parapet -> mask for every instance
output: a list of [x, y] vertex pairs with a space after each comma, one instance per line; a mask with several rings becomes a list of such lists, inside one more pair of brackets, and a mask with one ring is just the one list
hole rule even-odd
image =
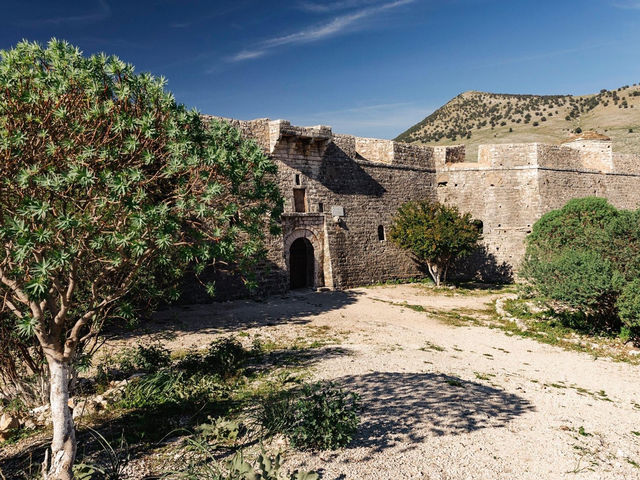
[[612, 143], [610, 138], [592, 131], [589, 131], [572, 137], [563, 143], [562, 146], [579, 151], [583, 168], [590, 170], [595, 170], [603, 172], [612, 172], [614, 169]]
[[321, 125], [308, 127], [294, 126], [288, 121], [284, 120], [269, 121], [269, 152], [273, 153], [280, 141], [294, 138], [307, 143], [323, 144], [326, 148], [326, 144], [333, 136], [331, 127]]

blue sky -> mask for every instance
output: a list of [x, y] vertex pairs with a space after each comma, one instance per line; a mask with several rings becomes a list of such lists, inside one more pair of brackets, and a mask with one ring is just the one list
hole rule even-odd
[[244, 119], [265, 117], [284, 118], [301, 125], [329, 124], [338, 132], [386, 138], [392, 138], [462, 91], [479, 90], [504, 93], [583, 94], [640, 82], [640, 0], [525, 1], [515, 0], [305, 0], [271, 1], [239, 0], [224, 2], [192, 0], [159, 0], [3, 1], [0, 19], [0, 48], [10, 48], [23, 38], [44, 42], [53, 36], [68, 40], [88, 54], [102, 51], [117, 55], [136, 66], [137, 70], [165, 76], [178, 101], [206, 113]]

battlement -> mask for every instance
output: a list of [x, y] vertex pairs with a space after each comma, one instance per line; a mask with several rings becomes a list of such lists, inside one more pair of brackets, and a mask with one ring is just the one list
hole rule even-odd
[[532, 168], [572, 171], [590, 173], [605, 173], [634, 174], [640, 171], [640, 156], [616, 154], [612, 151], [611, 141], [606, 136], [576, 137], [560, 145], [551, 145], [539, 143], [501, 144], [479, 145], [478, 162], [467, 162], [465, 158], [464, 145], [454, 146], [436, 147], [436, 167], [441, 171], [460, 170], [513, 169]]

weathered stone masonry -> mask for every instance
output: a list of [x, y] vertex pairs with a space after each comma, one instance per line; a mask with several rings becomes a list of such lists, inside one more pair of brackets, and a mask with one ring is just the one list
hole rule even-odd
[[507, 276], [518, 267], [524, 253], [524, 239], [534, 223], [544, 212], [560, 207], [572, 198], [594, 195], [605, 197], [618, 207], [637, 208], [640, 203], [640, 156], [613, 154], [609, 139], [585, 135], [561, 146], [534, 144], [486, 145], [480, 147], [478, 162], [466, 162], [464, 147], [429, 147], [335, 134], [326, 126], [298, 127], [281, 120], [260, 119], [246, 122], [231, 120], [245, 135], [254, 139], [278, 163], [278, 183], [285, 200], [282, 234], [269, 239], [268, 260], [260, 272], [261, 291], [266, 294], [282, 292], [292, 287], [343, 288], [396, 279], [405, 279], [425, 274], [407, 254], [388, 241], [386, 231], [398, 207], [406, 201], [428, 198], [455, 205], [483, 222], [483, 248], [464, 267], [466, 275], [494, 279]]

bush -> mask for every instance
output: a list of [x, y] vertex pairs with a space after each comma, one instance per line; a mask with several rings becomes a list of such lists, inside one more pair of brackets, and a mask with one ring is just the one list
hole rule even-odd
[[635, 280], [640, 277], [640, 213], [617, 209], [601, 198], [589, 197], [571, 200], [563, 209], [548, 212], [534, 225], [532, 234], [528, 237], [525, 258], [522, 269], [522, 276], [530, 281], [536, 293], [553, 303], [554, 310], [582, 314], [565, 316], [573, 321], [582, 318], [575, 326], [591, 329], [605, 329], [609, 331], [620, 331], [622, 312], [617, 312], [623, 306], [626, 322], [633, 322], [634, 308], [630, 293], [624, 296], [624, 301], [619, 299], [621, 293], [627, 289], [633, 290]]
[[617, 306], [622, 324], [632, 336], [636, 337], [640, 336], [640, 277], [632, 281], [625, 286], [617, 301]]
[[153, 373], [161, 369], [170, 365], [171, 359], [169, 350], [159, 344], [147, 346], [138, 345], [133, 349], [125, 350], [120, 357], [120, 366], [121, 370], [132, 373], [136, 372]]
[[212, 342], [205, 353], [194, 351], [189, 352], [179, 364], [179, 368], [191, 374], [194, 374], [199, 372], [219, 375], [223, 378], [228, 379], [238, 374], [252, 353], [245, 349], [239, 341], [234, 337], [226, 337]]
[[347, 392], [329, 382], [319, 382], [305, 386], [299, 390], [274, 394], [265, 400], [259, 412], [258, 420], [269, 434], [283, 433], [290, 439], [292, 446], [301, 449], [335, 449], [349, 445], [356, 431], [359, 421], [358, 412], [359, 406], [358, 395], [352, 392]]
[[441, 281], [446, 281], [447, 272], [452, 263], [456, 260], [471, 253], [476, 247], [481, 235], [479, 224], [471, 218], [470, 214], [461, 214], [455, 206], [449, 206], [428, 200], [404, 203], [398, 210], [393, 220], [389, 236], [392, 241], [399, 246], [410, 251], [418, 261], [426, 265], [436, 285], [440, 285]]
[[321, 382], [305, 386], [295, 404], [294, 411], [293, 427], [290, 433], [291, 442], [294, 447], [304, 449], [334, 449], [348, 445], [351, 441], [359, 423], [358, 412], [358, 395], [351, 392], [346, 392], [330, 383]]

